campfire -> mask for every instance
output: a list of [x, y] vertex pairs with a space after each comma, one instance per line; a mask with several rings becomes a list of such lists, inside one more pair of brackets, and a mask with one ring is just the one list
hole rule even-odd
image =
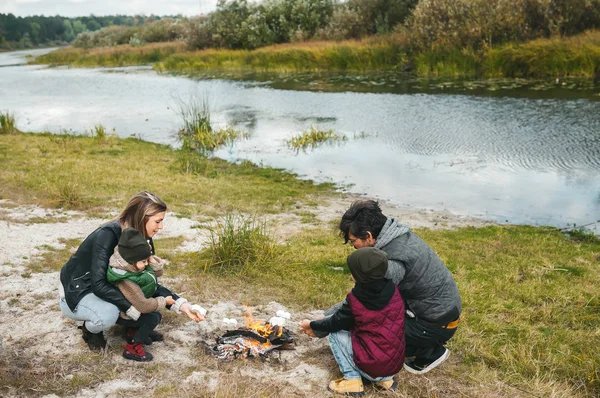
[[248, 310], [245, 317], [246, 326], [235, 330], [229, 330], [221, 336], [217, 338], [216, 345], [212, 347], [212, 352], [217, 358], [226, 359], [241, 357], [261, 357], [275, 349], [290, 349], [294, 341], [292, 333], [283, 326], [259, 320], [254, 320]]

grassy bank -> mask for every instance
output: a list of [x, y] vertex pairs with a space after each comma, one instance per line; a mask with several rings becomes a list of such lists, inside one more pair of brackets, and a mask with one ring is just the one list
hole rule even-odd
[[269, 46], [252, 51], [242, 50], [207, 50], [188, 52], [182, 43], [167, 43], [136, 47], [126, 45], [106, 48], [88, 49], [61, 49], [41, 57], [33, 62], [60, 65], [85, 66], [121, 66], [153, 63], [157, 71], [190, 72], [211, 70], [277, 72], [371, 72], [412, 70], [418, 77], [429, 77], [512, 78], [516, 77], [540, 79], [562, 77], [574, 77], [593, 78], [600, 74], [600, 31], [591, 31], [580, 35], [565, 38], [542, 39], [520, 44], [509, 44], [478, 53], [471, 50], [448, 48], [440, 48], [425, 52], [411, 53], [402, 42], [391, 36], [361, 41], [326, 42], [315, 42]]
[[184, 51], [186, 45], [181, 42], [166, 42], [164, 43], [156, 43], [140, 46], [123, 45], [112, 47], [104, 47], [89, 49], [84, 49], [71, 47], [63, 48], [41, 56], [32, 61], [32, 63], [39, 64], [64, 65], [79, 67], [115, 67], [150, 64], [164, 60], [170, 55]]
[[[594, 238], [578, 235], [577, 239], [566, 237], [556, 229], [519, 226], [493, 226], [447, 231], [422, 229], [417, 231], [440, 255], [454, 275], [462, 295], [464, 310], [459, 331], [449, 346], [453, 354], [447, 364], [423, 378], [401, 372], [399, 396], [423, 397], [440, 396], [543, 396], [570, 397], [597, 396], [600, 392], [600, 368], [598, 318], [600, 307], [600, 242]], [[132, 194], [142, 189], [152, 190], [165, 200], [175, 213], [203, 221], [239, 211], [247, 213], [282, 213], [285, 218], [301, 206], [311, 209], [333, 195], [331, 187], [298, 180], [293, 175], [248, 164], [234, 165], [204, 157], [206, 173], [186, 173], [181, 171], [178, 159], [179, 153], [168, 147], [132, 139], [63, 136], [15, 133], [0, 135], [0, 198], [20, 203], [76, 208], [107, 217], [105, 210], [120, 208]], [[237, 300], [252, 305], [276, 300], [297, 311], [325, 308], [340, 300], [351, 286], [347, 272], [336, 271], [334, 267], [342, 267], [351, 249], [336, 236], [333, 218], [330, 223], [304, 229], [281, 244], [274, 238], [270, 244], [257, 246], [268, 252], [264, 257], [250, 251], [242, 270], [237, 264], [217, 263], [210, 247], [198, 252], [183, 252], [176, 250], [182, 238], [157, 238], [156, 243], [159, 254], [172, 260], [168, 275], [186, 276], [182, 291], [200, 300]], [[57, 384], [53, 374], [36, 375], [29, 383], [0, 370], [0, 385], [28, 385], [40, 393], [74, 394], [81, 388], [100, 383], [97, 379], [74, 386], [75, 381]], [[53, 252], [48, 261], [36, 262], [32, 272], [55, 272], [70, 255], [69, 247], [76, 247], [79, 242], [66, 242], [66, 249]], [[256, 382], [247, 390], [225, 393], [219, 396], [250, 395], [270, 397], [273, 393]], [[115, 365], [101, 358], [85, 359], [96, 362], [104, 380], [118, 377], [119, 371], [111, 371]], [[184, 387], [175, 386], [160, 396], [182, 396]], [[199, 369], [179, 369], [181, 381]], [[243, 235], [252, 243], [266, 235]]]
[[[186, 214], [204, 213], [209, 209], [217, 213], [234, 210], [272, 213], [287, 210], [296, 204], [311, 203], [323, 193], [331, 192], [331, 185], [326, 184], [316, 185], [309, 181], [298, 180], [294, 175], [272, 168], [261, 168], [249, 162], [234, 165], [221, 160], [196, 156], [196, 173], [188, 173], [182, 170], [181, 153], [166, 146], [142, 141], [133, 138], [123, 139], [108, 136], [102, 140], [92, 137], [43, 134], [1, 134], [0, 142], [2, 165], [0, 180], [2, 187], [2, 198], [28, 203], [38, 203], [44, 206], [94, 211], [105, 207], [106, 203], [123, 203], [133, 194], [144, 187], [161, 191], [164, 198], [175, 212]], [[187, 153], [185, 159], [190, 160]]]

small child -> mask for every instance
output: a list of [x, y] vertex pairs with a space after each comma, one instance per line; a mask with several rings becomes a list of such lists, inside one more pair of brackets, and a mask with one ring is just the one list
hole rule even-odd
[[121, 312], [117, 323], [128, 328], [126, 334], [127, 344], [123, 353], [124, 358], [139, 361], [151, 361], [153, 357], [149, 352], [145, 351], [142, 344], [150, 344], [154, 341], [163, 341], [163, 335], [153, 330], [161, 322], [162, 316], [159, 311], [167, 306], [173, 311], [179, 314], [184, 313], [194, 321], [199, 322], [205, 318], [193, 310], [189, 302], [158, 283], [157, 278], [163, 275], [164, 260], [152, 254], [151, 248], [140, 232], [132, 228], [124, 228], [117, 246], [109, 261], [107, 276], [108, 281], [117, 286], [132, 306], [126, 313]]
[[311, 321], [306, 319], [300, 322], [302, 331], [315, 338], [315, 332], [329, 332], [329, 345], [344, 377], [329, 383], [329, 390], [335, 393], [353, 396], [364, 396], [363, 378], [374, 383], [376, 388], [383, 390], [395, 390], [398, 384], [392, 378], [403, 366], [405, 350], [404, 325], [405, 306], [398, 289], [391, 279], [384, 279], [388, 266], [386, 253], [373, 247], [365, 247], [354, 251], [347, 259], [347, 263], [355, 282], [355, 286], [335, 313], [328, 317]]

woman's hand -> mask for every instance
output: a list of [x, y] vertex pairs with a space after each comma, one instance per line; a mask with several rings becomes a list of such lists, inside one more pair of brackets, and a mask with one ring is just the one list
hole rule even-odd
[[171, 305], [175, 304], [176, 301], [171, 297], [173, 296], [168, 296], [164, 299], [166, 299], [166, 305]]
[[301, 321], [300, 321], [299, 325], [301, 329], [301, 333], [302, 332], [312, 337], [316, 337], [310, 325], [311, 320], [305, 319]]
[[190, 302], [184, 302], [180, 307], [180, 311], [186, 314], [188, 317], [196, 322], [199, 322], [205, 319], [204, 317], [196, 312], [192, 311]]

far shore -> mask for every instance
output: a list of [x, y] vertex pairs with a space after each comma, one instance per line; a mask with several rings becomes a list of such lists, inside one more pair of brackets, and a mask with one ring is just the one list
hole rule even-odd
[[391, 36], [373, 40], [359, 40], [336, 42], [328, 41], [297, 43], [275, 45], [252, 50], [240, 50], [212, 49], [188, 51], [184, 42], [168, 42], [147, 44], [140, 46], [123, 45], [87, 49], [70, 47], [60, 49], [36, 59], [32, 63], [81, 67], [110, 67], [152, 64], [157, 71], [186, 73], [216, 70], [228, 71], [283, 72], [291, 73], [304, 72], [347, 72], [359, 73], [392, 72], [409, 76], [424, 77], [484, 79], [501, 78], [545, 79], [553, 81], [557, 79], [598, 79], [598, 71], [596, 65], [600, 64], [599, 45], [600, 31], [590, 31], [576, 36], [562, 38], [540, 39], [524, 43], [509, 43], [485, 51], [479, 54], [458, 49], [439, 49], [424, 53], [412, 53]]

